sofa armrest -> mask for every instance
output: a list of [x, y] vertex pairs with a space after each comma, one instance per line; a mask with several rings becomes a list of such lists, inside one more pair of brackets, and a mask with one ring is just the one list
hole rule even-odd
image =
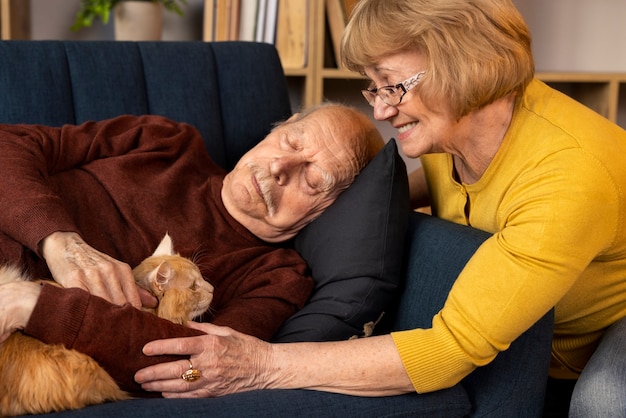
[[[467, 262], [478, 248], [490, 235], [483, 231], [449, 222], [421, 213], [412, 213], [407, 236], [406, 263], [406, 282], [391, 325], [392, 329], [399, 330], [419, 327], [430, 328], [433, 317], [443, 306], [453, 284]], [[499, 354], [493, 362], [476, 370], [461, 382], [468, 394], [473, 408], [472, 417], [541, 417], [551, 350], [553, 315], [552, 310], [543, 318], [511, 344], [509, 349]]]

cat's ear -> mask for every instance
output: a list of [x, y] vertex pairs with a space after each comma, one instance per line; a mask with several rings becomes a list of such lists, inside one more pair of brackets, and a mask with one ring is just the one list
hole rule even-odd
[[155, 273], [153, 280], [155, 281], [154, 284], [159, 290], [163, 290], [163, 286], [167, 284], [174, 276], [175, 272], [168, 262], [164, 261], [155, 269]]
[[175, 255], [172, 240], [168, 233], [167, 232], [156, 249], [153, 254], [153, 256], [171, 255]]

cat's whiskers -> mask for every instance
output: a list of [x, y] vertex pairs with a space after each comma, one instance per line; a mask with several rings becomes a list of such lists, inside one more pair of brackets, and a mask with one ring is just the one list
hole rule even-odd
[[[191, 255], [190, 259], [199, 269], [203, 278], [207, 283], [211, 284], [211, 276], [213, 276], [215, 272], [212, 265], [208, 262], [201, 262], [200, 260], [204, 258], [204, 255], [200, 251], [196, 251]], [[206, 249], [205, 252], [209, 252]]]

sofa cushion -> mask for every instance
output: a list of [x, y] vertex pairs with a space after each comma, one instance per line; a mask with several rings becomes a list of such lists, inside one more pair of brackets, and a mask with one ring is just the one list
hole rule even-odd
[[403, 248], [410, 209], [406, 168], [398, 153], [395, 141], [391, 140], [365, 168], [352, 185], [317, 219], [300, 232], [295, 239], [295, 247], [307, 261], [316, 284], [312, 295], [305, 307], [287, 321], [275, 337], [276, 341], [303, 341], [342, 340], [357, 335], [362, 337], [365, 324], [376, 321], [386, 309], [396, 293], [403, 277]]

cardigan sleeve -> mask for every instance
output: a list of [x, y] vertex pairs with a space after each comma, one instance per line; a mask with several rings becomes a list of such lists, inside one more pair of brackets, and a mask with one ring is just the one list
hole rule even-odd
[[117, 306], [79, 289], [66, 289], [50, 285], [44, 285], [32, 315], [24, 330], [25, 334], [49, 344], [60, 344], [88, 355], [96, 360], [114, 379], [122, 389], [138, 396], [151, 396], [134, 381], [134, 374], [140, 369], [154, 364], [178, 360], [186, 357], [167, 355], [150, 357], [143, 354], [142, 349], [147, 342], [159, 339], [203, 335], [200, 331], [184, 327], [159, 318], [149, 313], [136, 309], [129, 305]]

